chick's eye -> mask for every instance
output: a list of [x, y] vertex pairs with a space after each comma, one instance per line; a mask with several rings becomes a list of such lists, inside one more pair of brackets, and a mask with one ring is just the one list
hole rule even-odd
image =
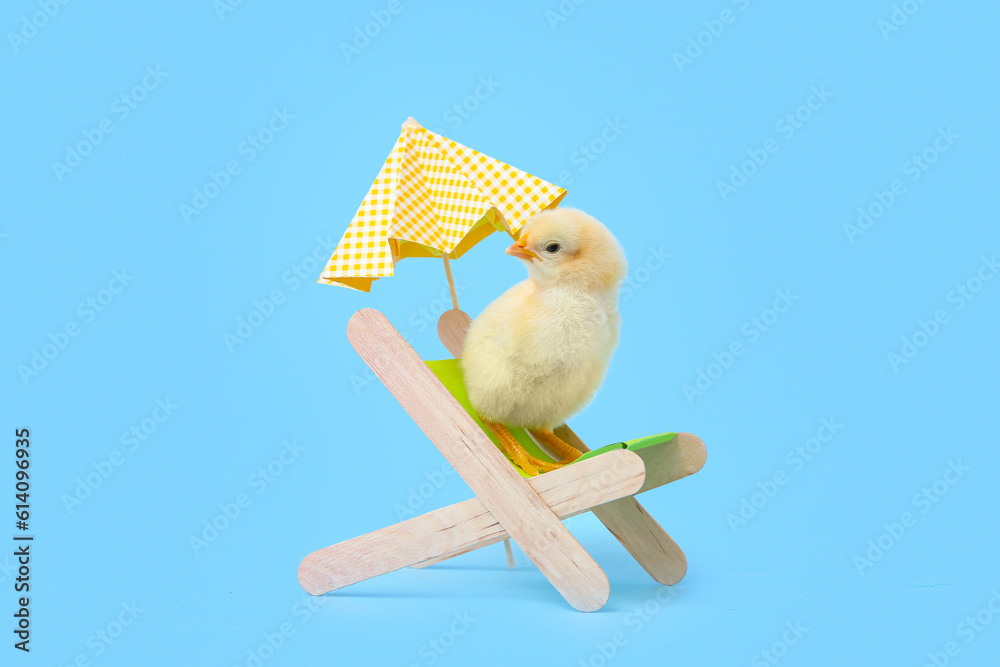
[[547, 245], [544, 249], [549, 253], [554, 254], [560, 250], [560, 245], [554, 242]]

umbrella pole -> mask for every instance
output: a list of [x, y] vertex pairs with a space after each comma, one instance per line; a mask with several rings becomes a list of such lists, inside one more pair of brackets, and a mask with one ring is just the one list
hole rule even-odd
[[447, 254], [443, 254], [444, 264], [454, 310], [459, 310], [459, 307], [457, 299], [457, 294], [453, 279], [452, 272], [451, 273], [449, 258]]

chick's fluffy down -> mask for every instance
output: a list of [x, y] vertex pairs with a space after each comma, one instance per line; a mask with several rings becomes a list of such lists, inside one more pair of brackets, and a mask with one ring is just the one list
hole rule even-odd
[[618, 342], [619, 324], [617, 313], [610, 317], [601, 306], [586, 294], [579, 294], [570, 303], [554, 304], [553, 316], [525, 315], [517, 306], [537, 299], [527, 281], [511, 288], [480, 315], [470, 328], [463, 356], [468, 393], [472, 404], [482, 419], [509, 425], [536, 428], [551, 428], [563, 423], [590, 402], [604, 377], [611, 355]]
[[470, 327], [463, 352], [463, 368], [470, 401], [482, 419], [529, 428], [552, 428], [563, 423], [592, 399], [602, 381], [619, 338], [620, 324], [617, 299], [626, 264], [620, 246], [607, 229], [594, 219], [578, 211], [559, 209], [551, 213], [543, 213], [525, 228], [529, 246], [544, 256], [545, 245], [558, 238], [566, 253], [527, 262], [530, 277], [506, 291], [480, 314]]

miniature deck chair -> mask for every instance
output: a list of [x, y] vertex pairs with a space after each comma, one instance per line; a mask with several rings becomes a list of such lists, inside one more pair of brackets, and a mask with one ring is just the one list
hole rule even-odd
[[[515, 541], [569, 603], [579, 611], [595, 611], [605, 605], [611, 591], [605, 574], [560, 520], [591, 510], [657, 582], [672, 585], [683, 579], [688, 563], [681, 549], [632, 496], [698, 472], [707, 459], [703, 441], [688, 433], [671, 433], [614, 445], [584, 455], [570, 465], [528, 478], [504, 456], [468, 409], [457, 361], [425, 363], [379, 311], [365, 308], [352, 316], [347, 329], [350, 343], [472, 490], [476, 497], [311, 553], [303, 559], [297, 575], [302, 586], [310, 594], [319, 595], [405, 567], [431, 563], [510, 538]], [[442, 341], [455, 356], [459, 356], [469, 316], [454, 310], [465, 321], [456, 334], [439, 325]], [[554, 432], [581, 451], [590, 451], [565, 424]], [[512, 431], [533, 455], [546, 458], [525, 433]]]

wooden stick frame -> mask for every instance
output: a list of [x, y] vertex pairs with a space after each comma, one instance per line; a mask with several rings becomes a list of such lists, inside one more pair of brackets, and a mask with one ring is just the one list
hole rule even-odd
[[[308, 593], [318, 595], [408, 566], [431, 563], [509, 538], [515, 541], [570, 605], [581, 611], [595, 611], [605, 605], [611, 590], [605, 574], [560, 520], [591, 509], [654, 579], [665, 584], [677, 583], [687, 570], [683, 552], [632, 496], [697, 472], [705, 462], [705, 445], [694, 435], [682, 433], [662, 447], [611, 452], [532, 478], [523, 478], [382, 314], [370, 308], [356, 312], [348, 324], [349, 342], [474, 492], [474, 498], [317, 551], [303, 558], [297, 577]], [[461, 334], [450, 330], [449, 350], [459, 356], [468, 319], [452, 315], [453, 326], [461, 326]], [[566, 425], [555, 432], [582, 451], [587, 448]], [[439, 322], [439, 332], [449, 326]]]

